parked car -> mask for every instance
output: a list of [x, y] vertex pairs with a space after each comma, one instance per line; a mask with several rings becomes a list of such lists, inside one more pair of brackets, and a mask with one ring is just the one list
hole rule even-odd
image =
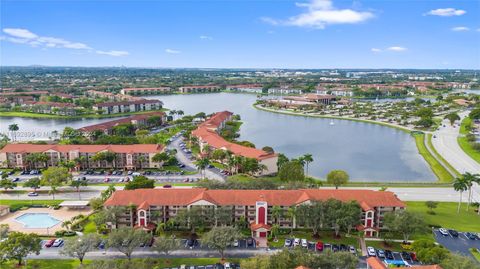
[[249, 237], [248, 239], [247, 237], [246, 243], [247, 241], [247, 246], [250, 246], [248, 247], [253, 246], [254, 242], [253, 243], [253, 238]]
[[352, 254], [357, 255], [356, 248], [352, 246], [349, 246], [349, 252]]
[[477, 240], [478, 238], [476, 234], [468, 232], [466, 232], [465, 235], [466, 237], [472, 240]]
[[406, 253], [405, 251], [401, 253], [402, 258], [407, 261], [412, 261], [411, 255], [407, 252]]
[[102, 240], [98, 245], [97, 247], [100, 249], [104, 249], [105, 247], [106, 242]]
[[333, 252], [335, 252], [339, 251], [339, 246], [335, 244], [332, 244], [331, 248]]
[[372, 247], [367, 247], [367, 250], [368, 256], [376, 256], [376, 253], [374, 248]]
[[47, 241], [44, 246], [48, 248], [51, 247], [52, 247], [52, 246], [56, 240], [57, 239], [51, 239]]
[[379, 249], [377, 251], [377, 257], [381, 258], [385, 258], [385, 252], [383, 250]]
[[439, 231], [442, 235], [447, 236], [449, 235], [448, 231], [444, 228], [440, 228]]
[[52, 247], [60, 247], [63, 243], [64, 242], [63, 239], [59, 238], [60, 239], [56, 239], [53, 244]]
[[20, 178], [16, 177], [18, 178], [13, 179], [12, 182], [16, 182], [20, 180]]
[[323, 242], [319, 241], [318, 241], [315, 246], [315, 249], [318, 251], [323, 251], [324, 246]]
[[301, 239], [301, 246], [307, 248], [308, 247], [308, 243], [306, 239]]
[[417, 256], [416, 258], [416, 253], [414, 252], [410, 252], [410, 256], [413, 261], [418, 261]]
[[29, 192], [28, 195], [30, 197], [34, 197], [38, 196], [38, 193], [34, 192]]
[[172, 185], [166, 184], [167, 185], [163, 185], [163, 188], [172, 188]]
[[394, 260], [394, 257], [392, 251], [388, 250], [385, 250], [385, 253], [386, 259], [393, 260]]
[[238, 240], [234, 240], [233, 245], [233, 247], [239, 247], [239, 241]]
[[452, 229], [450, 229], [448, 230], [449, 234], [453, 237], [458, 237], [458, 235], [459, 235], [457, 231]]
[[292, 243], [292, 240], [290, 239], [285, 239], [284, 247], [291, 247]]
[[110, 181], [110, 179], [108, 177], [104, 179], [104, 181], [105, 183]]
[[293, 244], [294, 248], [295, 247], [300, 245], [300, 239], [299, 238], [295, 238]]

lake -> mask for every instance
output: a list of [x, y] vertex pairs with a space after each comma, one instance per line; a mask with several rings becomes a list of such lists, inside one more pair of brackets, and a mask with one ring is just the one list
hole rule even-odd
[[[209, 94], [175, 95], [147, 96], [151, 99], [157, 98], [163, 101], [167, 109], [183, 110], [187, 114], [194, 114], [200, 112], [211, 113], [224, 110], [228, 110], [241, 115], [243, 123], [240, 130], [240, 140], [249, 140], [259, 148], [266, 146], [272, 146], [276, 152], [282, 152], [292, 159], [307, 153], [313, 154], [314, 162], [310, 164], [309, 170], [311, 175], [324, 178], [329, 171], [335, 169], [346, 170], [354, 181], [436, 181], [435, 176], [423, 158], [419, 155], [413, 138], [407, 133], [396, 129], [374, 124], [344, 120], [333, 120], [334, 125], [330, 124], [331, 120], [318, 118], [286, 115], [258, 110], [252, 107], [257, 95], [250, 94], [216, 93]], [[33, 131], [50, 132], [56, 129], [60, 131], [66, 126], [77, 128], [82, 126], [106, 121], [111, 119], [54, 120], [15, 118], [0, 118], [2, 122], [0, 130], [4, 132], [12, 121], [20, 125], [20, 131]]]

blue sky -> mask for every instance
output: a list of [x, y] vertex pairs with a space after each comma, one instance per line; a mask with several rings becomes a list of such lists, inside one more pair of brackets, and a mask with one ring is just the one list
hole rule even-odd
[[206, 1], [116, 1], [112, 0], [96, 1], [27, 1], [1, 0], [0, 27], [0, 65], [104, 66], [159, 67], [273, 68], [480, 68], [480, 1], [475, 0], [445, 1], [366, 0], [360, 1], [315, 0], [311, 1], [226, 0]]

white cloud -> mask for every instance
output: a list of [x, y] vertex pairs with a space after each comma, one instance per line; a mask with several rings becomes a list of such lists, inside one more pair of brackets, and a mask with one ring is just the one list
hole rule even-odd
[[[16, 28], [4, 28], [3, 31], [8, 36], [2, 36], [0, 40], [8, 41], [9, 42], [19, 44], [26, 44], [32, 47], [41, 47], [42, 49], [49, 48], [62, 48], [78, 50], [86, 50], [90, 52], [94, 52], [94, 49], [86, 44], [78, 42], [74, 42], [66, 40], [62, 38], [44, 36], [40, 36], [26, 29]], [[101, 54], [113, 56], [123, 56], [128, 55], [128, 52], [122, 51], [95, 51], [96, 53]]]
[[453, 31], [460, 32], [465, 31], [469, 31], [470, 29], [470, 28], [463, 26], [457, 26], [459, 27], [454, 27], [450, 29]]
[[5, 28], [4, 27], [3, 32], [11, 36], [16, 38], [31, 39], [33, 39], [39, 37], [35, 34], [26, 29], [16, 28]]
[[306, 11], [295, 16], [290, 17], [286, 20], [279, 20], [268, 17], [260, 18], [264, 22], [273, 25], [282, 25], [304, 27], [322, 29], [326, 27], [326, 25], [333, 24], [354, 24], [362, 22], [374, 17], [373, 13], [364, 11], [358, 11], [350, 9], [338, 9], [333, 6], [332, 0], [311, 0], [310, 2], [302, 3], [296, 3], [296, 6], [307, 9]]
[[456, 16], [460, 16], [465, 14], [467, 12], [464, 10], [452, 8], [440, 8], [438, 9], [432, 10], [426, 13], [425, 15], [441, 16], [445, 17]]
[[377, 52], [382, 52], [382, 50], [378, 48], [371, 48], [371, 51], [376, 53]]
[[202, 35], [198, 38], [206, 40], [211, 40], [214, 39], [210, 36], [204, 35]]
[[101, 51], [97, 50], [96, 52], [97, 54], [106, 55], [117, 57], [125, 56], [129, 55], [129, 52], [125, 51], [118, 51], [114, 50], [108, 51]]
[[407, 48], [399, 46], [391, 46], [393, 47], [388, 47], [386, 50], [398, 52], [406, 51], [407, 49]]
[[181, 53], [181, 51], [167, 48], [166, 50], [165, 48], [165, 52], [171, 54], [177, 54]]

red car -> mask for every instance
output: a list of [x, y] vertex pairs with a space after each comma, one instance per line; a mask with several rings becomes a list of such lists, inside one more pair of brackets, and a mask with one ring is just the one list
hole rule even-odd
[[323, 251], [324, 246], [322, 242], [320, 241], [317, 242], [315, 247], [317, 251]]
[[49, 248], [50, 246], [51, 248], [54, 243], [56, 239], [50, 239], [50, 240], [46, 242], [44, 246], [48, 248]]
[[413, 261], [418, 261], [416, 255], [416, 253], [415, 252], [411, 252], [410, 255]]

